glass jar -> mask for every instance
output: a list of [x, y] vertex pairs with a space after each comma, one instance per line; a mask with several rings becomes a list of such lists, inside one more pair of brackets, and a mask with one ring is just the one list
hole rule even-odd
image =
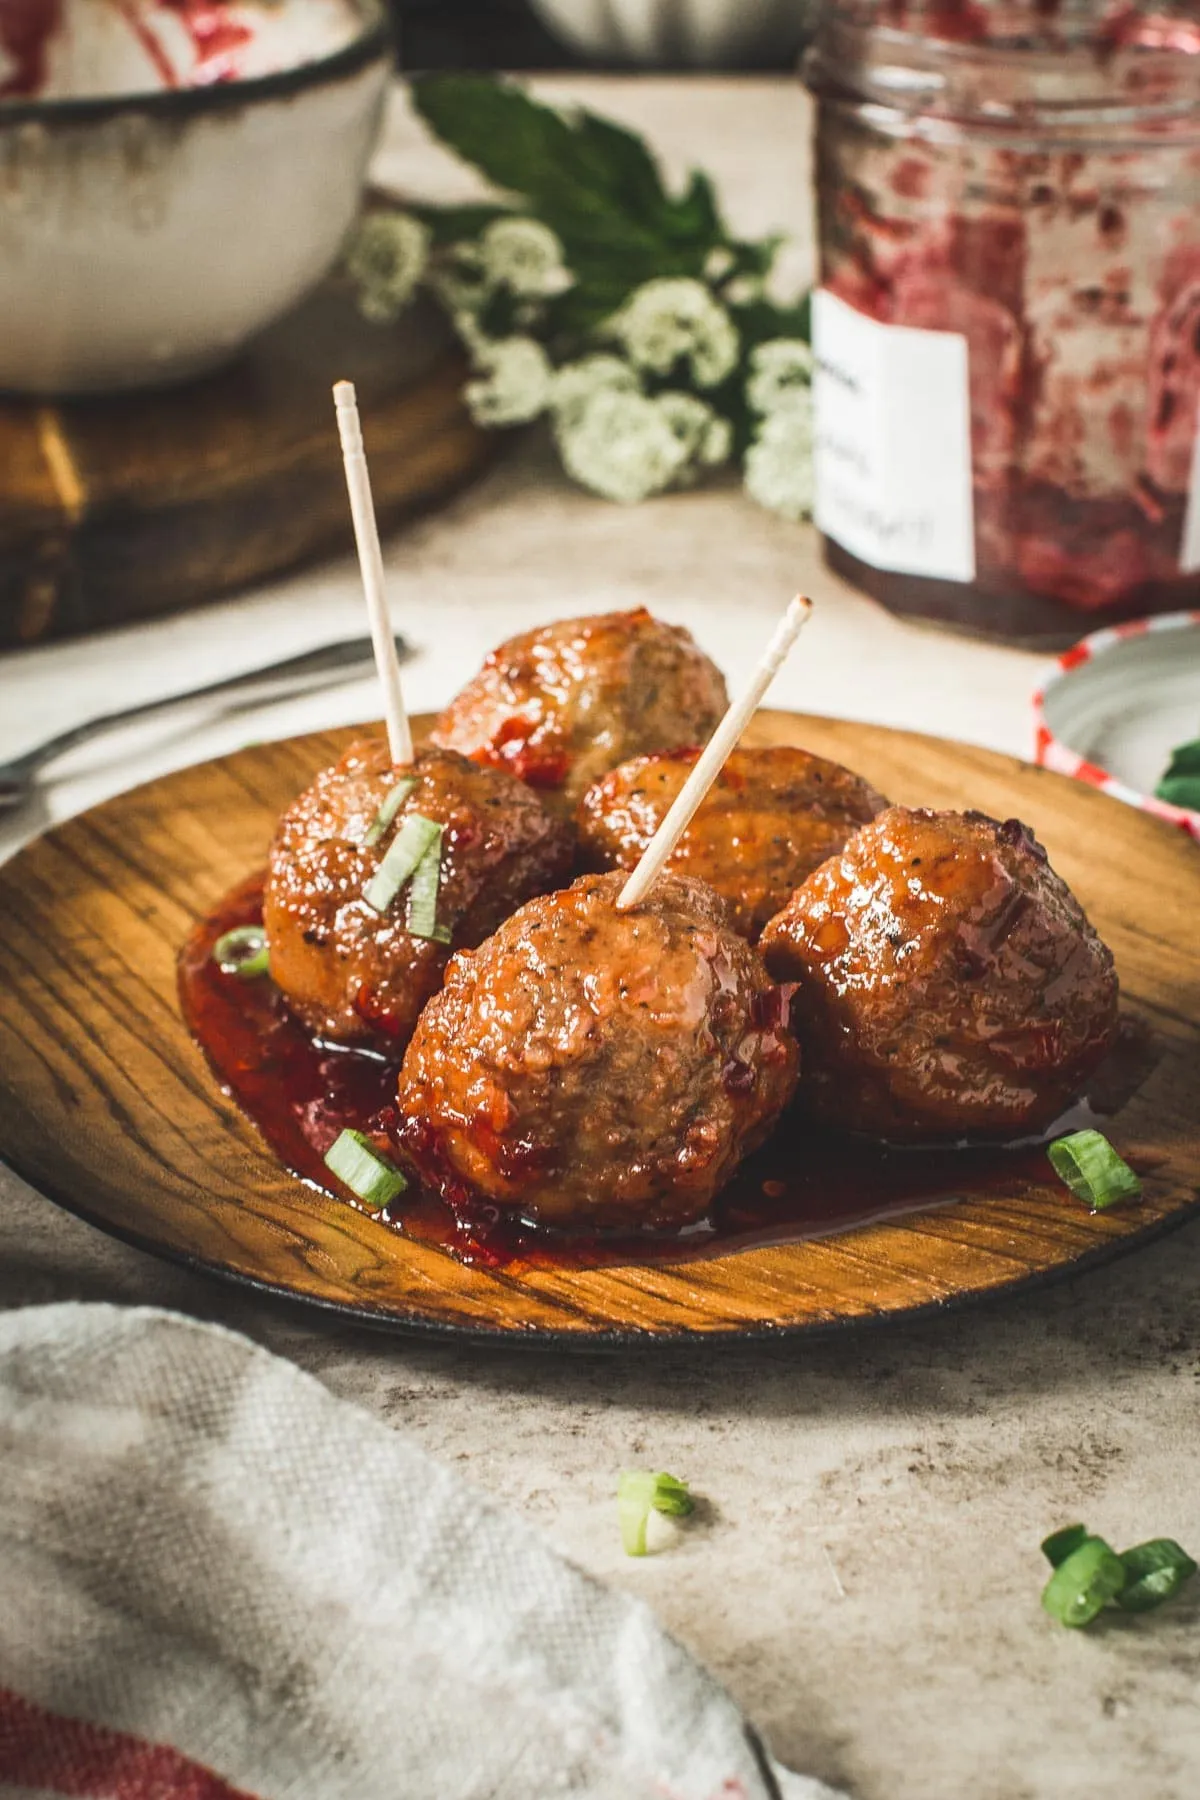
[[1200, 19], [1196, 5], [1101, 4], [1094, 0], [846, 0], [831, 6], [805, 68], [816, 103], [821, 287], [814, 304], [817, 516], [830, 564], [892, 609], [1031, 647], [1061, 645], [1110, 620], [1200, 605]]

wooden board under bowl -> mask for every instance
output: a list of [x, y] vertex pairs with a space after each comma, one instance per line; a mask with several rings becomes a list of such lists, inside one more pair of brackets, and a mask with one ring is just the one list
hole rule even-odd
[[487, 463], [497, 441], [473, 425], [462, 399], [467, 365], [442, 315], [428, 303], [415, 306], [392, 326], [362, 320], [346, 281], [331, 277], [312, 297], [261, 336], [236, 362], [206, 378], [165, 390], [55, 403], [0, 395], [0, 649], [183, 609], [268, 577], [314, 556], [352, 546], [352, 534], [330, 389], [337, 378], [356, 382], [378, 515], [384, 527], [447, 496]]
[[173, 1260], [393, 1328], [586, 1346], [765, 1336], [855, 1325], [947, 1307], [1066, 1273], [1136, 1247], [1200, 1208], [1200, 944], [1195, 929], [1197, 852], [1185, 835], [1074, 782], [984, 750], [878, 728], [766, 711], [757, 717], [746, 741], [799, 743], [850, 765], [895, 800], [1021, 816], [1037, 831], [1115, 954], [1126, 1006], [1152, 1026], [1164, 1052], [1151, 1077], [1119, 1116], [1119, 1143], [1147, 1169], [1142, 1202], [1093, 1216], [1050, 1173], [830, 1238], [670, 1265], [492, 1271], [464, 1265], [300, 1184], [273, 1159], [251, 1126], [221, 1093], [183, 1026], [176, 997], [176, 955], [188, 932], [231, 886], [261, 865], [277, 813], [350, 739], [343, 731], [263, 745], [154, 781], [56, 829], [0, 871], [0, 1154], [32, 1185], [104, 1230]]

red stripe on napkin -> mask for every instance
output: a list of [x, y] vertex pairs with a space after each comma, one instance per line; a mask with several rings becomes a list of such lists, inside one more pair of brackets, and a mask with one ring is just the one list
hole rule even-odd
[[83, 1800], [254, 1800], [253, 1796], [228, 1784], [218, 1775], [167, 1746], [154, 1744], [129, 1735], [52, 1713], [0, 1687], [0, 1786], [9, 1782]]

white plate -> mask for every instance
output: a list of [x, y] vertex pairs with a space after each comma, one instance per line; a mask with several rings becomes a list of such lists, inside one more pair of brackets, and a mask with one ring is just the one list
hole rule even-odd
[[1200, 813], [1152, 797], [1176, 747], [1200, 737], [1200, 612], [1167, 614], [1096, 632], [1062, 655], [1042, 689], [1034, 696], [1038, 764], [1096, 785], [1114, 797], [1160, 816], [1200, 837]]

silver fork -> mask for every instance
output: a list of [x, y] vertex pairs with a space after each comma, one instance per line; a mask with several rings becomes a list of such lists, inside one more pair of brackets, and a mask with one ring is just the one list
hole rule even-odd
[[[257, 702], [288, 698], [351, 679], [357, 670], [371, 667], [373, 660], [371, 638], [363, 636], [332, 643], [317, 649], [193, 688], [88, 719], [0, 765], [0, 814], [15, 811], [26, 803], [34, 790], [34, 777], [41, 768], [75, 746], [108, 730], [186, 702], [228, 694], [238, 698], [238, 711]], [[412, 649], [399, 636], [396, 641], [401, 662], [411, 658]]]

